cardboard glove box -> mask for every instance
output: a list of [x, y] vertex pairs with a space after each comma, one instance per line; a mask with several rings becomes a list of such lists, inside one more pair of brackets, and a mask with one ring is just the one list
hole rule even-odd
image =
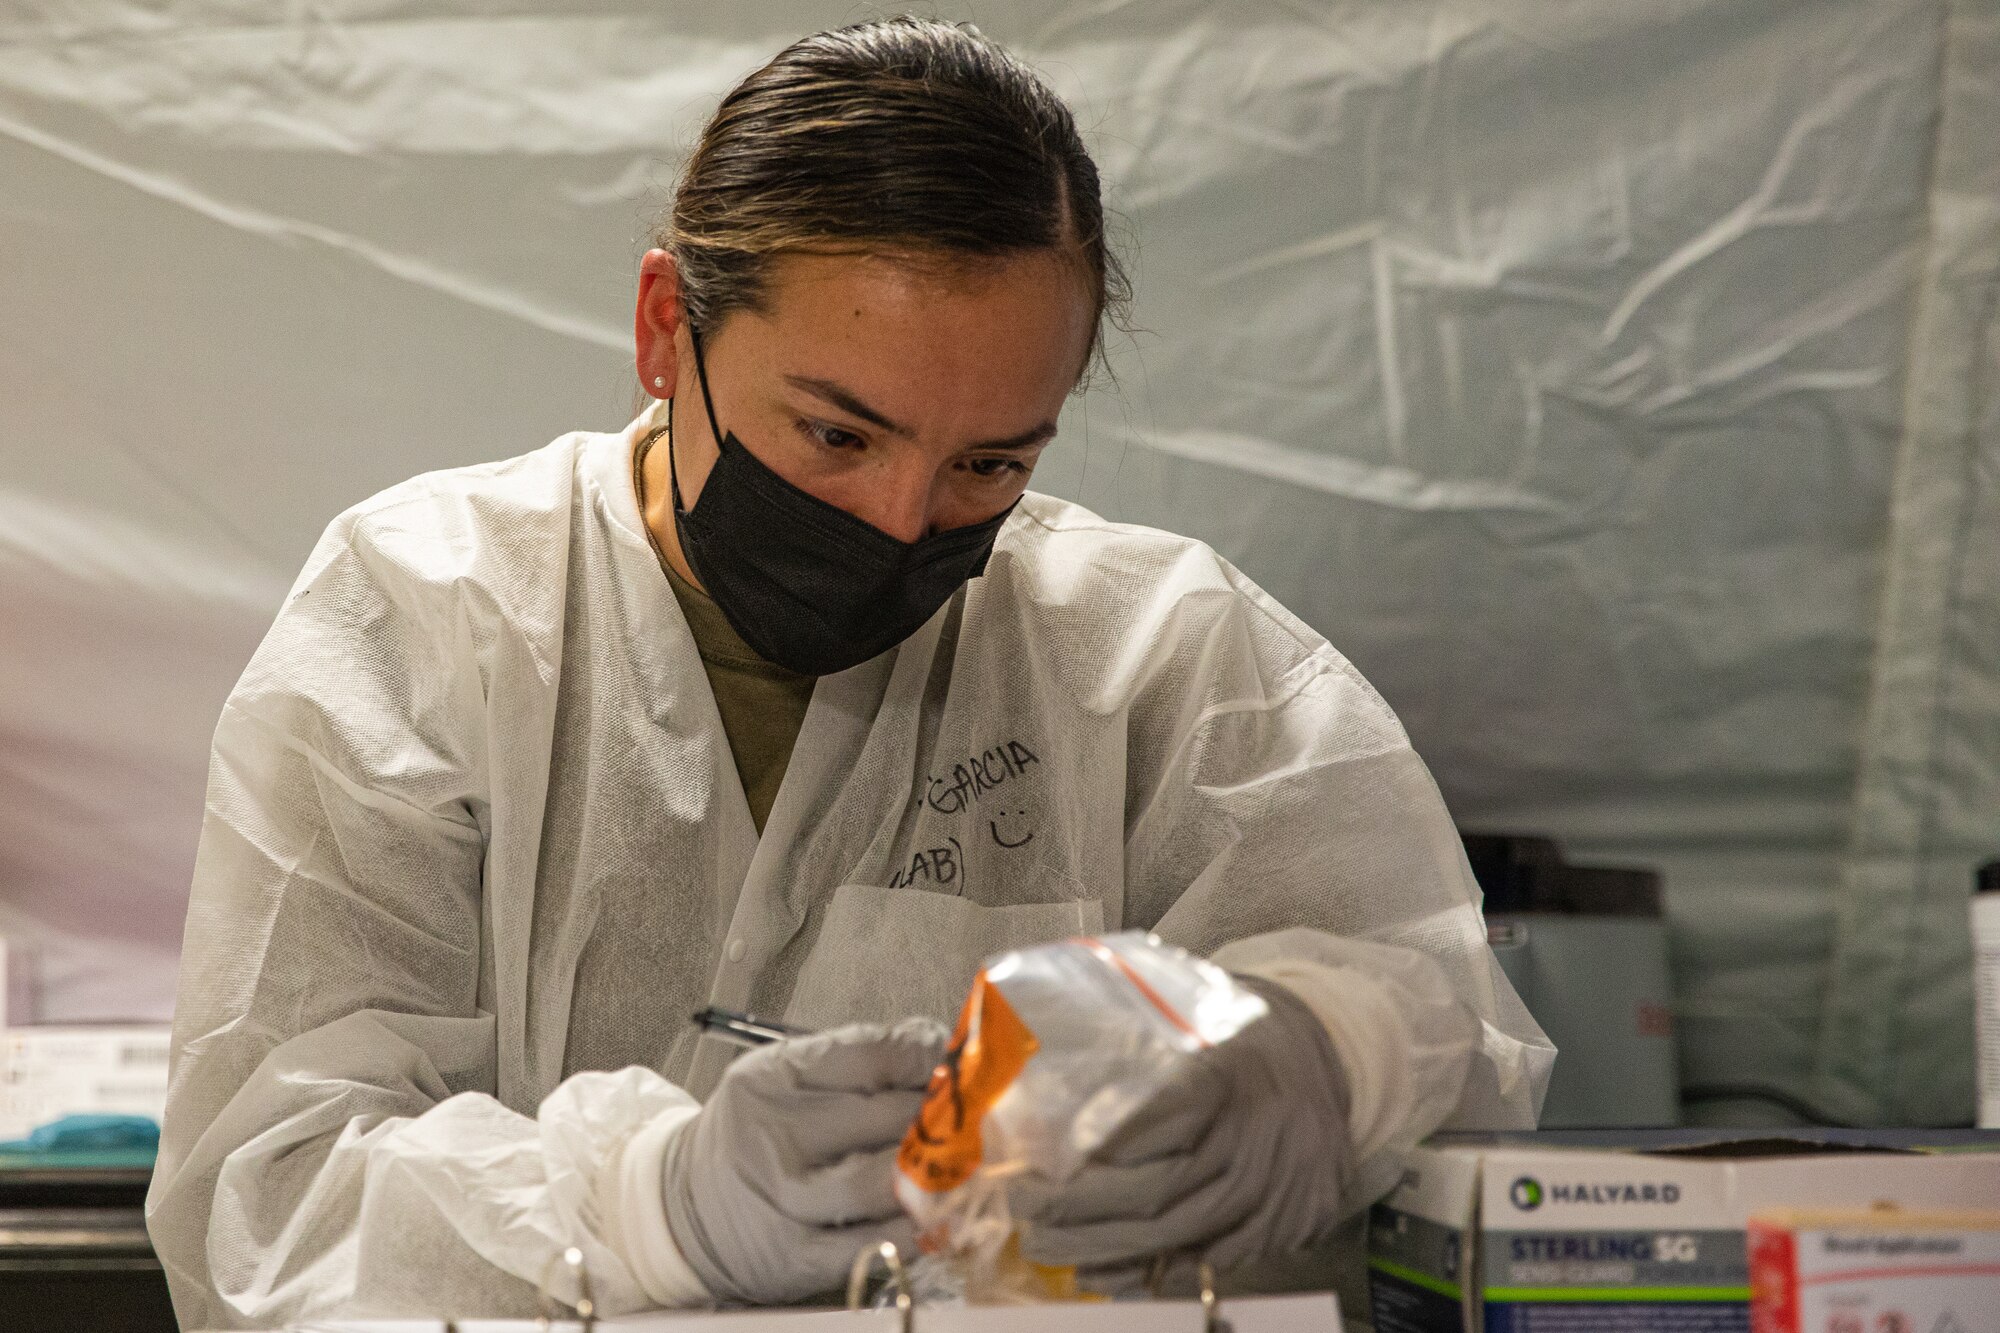
[[144, 1115], [159, 1121], [167, 1095], [171, 1030], [165, 1025], [74, 1025], [14, 1028], [0, 1035], [0, 1139], [20, 1138], [40, 1126], [70, 1114], [97, 1113]]
[[1370, 1212], [1368, 1235], [1370, 1297], [1376, 1333], [1749, 1333], [1750, 1274], [1745, 1231], [1752, 1215], [1778, 1207], [1843, 1208], [1888, 1203], [1911, 1209], [1989, 1209], [2000, 1197], [2000, 1133], [1973, 1131], [1794, 1131], [1786, 1138], [1743, 1139], [1740, 1131], [1660, 1130], [1439, 1137], [1409, 1154], [1401, 1183]]

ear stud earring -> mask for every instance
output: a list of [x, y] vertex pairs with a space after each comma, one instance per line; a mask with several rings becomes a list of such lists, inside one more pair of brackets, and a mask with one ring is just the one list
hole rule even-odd
[[653, 386], [657, 388], [663, 388], [666, 384], [666, 380], [664, 376], [655, 376], [653, 380]]

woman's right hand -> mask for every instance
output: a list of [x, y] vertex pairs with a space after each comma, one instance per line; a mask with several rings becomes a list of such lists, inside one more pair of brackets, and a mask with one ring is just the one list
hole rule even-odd
[[949, 1033], [941, 1023], [911, 1018], [892, 1027], [856, 1025], [760, 1047], [733, 1062], [708, 1102], [675, 1137], [666, 1152], [663, 1184], [669, 1228], [683, 1256], [715, 1298], [748, 1304], [793, 1301], [838, 1289], [862, 1247], [886, 1239], [913, 1253], [915, 1231], [893, 1195], [896, 1150], [922, 1105], [930, 1074], [946, 1053]]

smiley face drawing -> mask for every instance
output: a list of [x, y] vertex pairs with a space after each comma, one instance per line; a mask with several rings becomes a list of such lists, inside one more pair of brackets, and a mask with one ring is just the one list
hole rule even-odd
[[1010, 818], [1017, 819], [1025, 817], [1026, 811], [999, 811], [999, 817], [989, 820], [989, 830], [997, 846], [1007, 849], [1013, 849], [1025, 846], [1033, 840], [1034, 832], [1028, 831], [1017, 839], [1011, 839], [1005, 835], [999, 826], [1001, 820]]

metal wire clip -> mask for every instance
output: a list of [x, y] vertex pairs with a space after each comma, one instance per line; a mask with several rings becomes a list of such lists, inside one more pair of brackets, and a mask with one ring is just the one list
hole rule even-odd
[[577, 1298], [574, 1305], [576, 1317], [581, 1323], [582, 1333], [592, 1333], [596, 1326], [596, 1314], [593, 1293], [582, 1252], [578, 1247], [570, 1246], [553, 1256], [544, 1268], [538, 1290], [538, 1304], [540, 1309], [539, 1328], [544, 1333], [549, 1333], [553, 1326], [551, 1311], [562, 1303], [551, 1295], [550, 1278], [559, 1263], [572, 1270], [576, 1280]]
[[899, 1312], [901, 1333], [913, 1333], [915, 1304], [904, 1265], [898, 1247], [892, 1242], [884, 1241], [865, 1248], [857, 1255], [850, 1272], [846, 1305], [850, 1311], [861, 1310], [869, 1276], [878, 1258], [887, 1270], [894, 1293], [894, 1308]]

